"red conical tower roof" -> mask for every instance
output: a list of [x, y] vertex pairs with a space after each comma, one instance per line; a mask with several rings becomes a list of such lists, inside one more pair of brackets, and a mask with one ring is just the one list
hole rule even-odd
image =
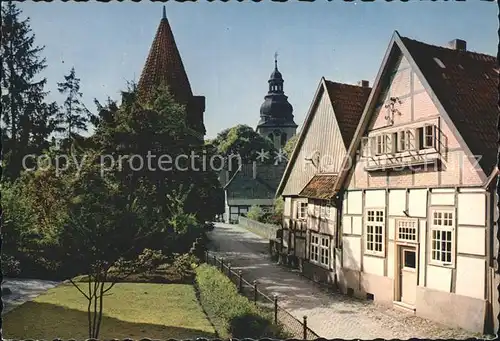
[[138, 84], [138, 90], [139, 96], [147, 98], [155, 89], [159, 85], [164, 84], [168, 85], [171, 93], [179, 104], [188, 104], [193, 95], [187, 75], [170, 26], [166, 16], [165, 5], [163, 8], [163, 15], [156, 34]]

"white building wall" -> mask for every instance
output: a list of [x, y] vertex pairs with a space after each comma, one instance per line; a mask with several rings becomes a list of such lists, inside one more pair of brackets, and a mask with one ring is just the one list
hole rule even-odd
[[[396, 240], [397, 236], [397, 219], [408, 218], [403, 212], [407, 210], [410, 218], [417, 219], [419, 245], [417, 262], [419, 276], [418, 285], [427, 288], [484, 300], [487, 270], [486, 253], [487, 248], [486, 207], [486, 192], [479, 188], [454, 189], [450, 188], [439, 188], [437, 189], [425, 189], [355, 190], [348, 190], [344, 197], [344, 213], [342, 217], [341, 232], [343, 236], [343, 268], [351, 270], [359, 270], [367, 274], [395, 278], [398, 257]], [[430, 232], [429, 213], [433, 208], [452, 209], [454, 216], [455, 231], [454, 262], [453, 266], [438, 266], [430, 263]], [[385, 257], [378, 257], [364, 254], [364, 216], [366, 208], [384, 208], [386, 213]]]

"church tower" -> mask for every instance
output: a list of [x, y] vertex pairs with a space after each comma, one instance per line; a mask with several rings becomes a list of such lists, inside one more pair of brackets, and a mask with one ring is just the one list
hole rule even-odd
[[268, 81], [269, 85], [269, 89], [264, 102], [260, 109], [260, 120], [257, 126], [256, 131], [261, 135], [269, 138], [273, 141], [274, 145], [277, 149], [283, 148], [288, 140], [296, 133], [297, 125], [294, 121], [293, 108], [283, 90], [283, 85], [284, 81], [281, 73], [279, 72], [277, 64], [277, 54], [275, 54], [275, 68]]
[[203, 139], [205, 132], [204, 122], [205, 100], [205, 96], [194, 96], [179, 52], [170, 25], [166, 16], [165, 6], [163, 6], [163, 15], [153, 41], [145, 64], [137, 86], [138, 95], [143, 98], [147, 98], [154, 92], [155, 88], [161, 85], [167, 85], [176, 102], [186, 107], [187, 120], [187, 124], [199, 134], [200, 139]]

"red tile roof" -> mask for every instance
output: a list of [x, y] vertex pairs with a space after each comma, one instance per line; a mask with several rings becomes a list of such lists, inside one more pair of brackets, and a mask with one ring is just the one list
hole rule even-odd
[[162, 84], [168, 85], [171, 92], [177, 102], [181, 104], [188, 104], [191, 100], [193, 95], [187, 75], [179, 52], [177, 48], [171, 28], [165, 15], [160, 23], [139, 81], [138, 86], [139, 97], [147, 97], [154, 91], [156, 87]]
[[325, 82], [329, 96], [332, 102], [332, 104], [346, 148], [350, 145], [352, 139], [363, 112], [363, 110], [370, 94], [372, 88], [333, 82], [325, 79]]
[[338, 190], [334, 188], [335, 183], [337, 179], [337, 174], [316, 174], [302, 190], [298, 196], [314, 199], [330, 199], [335, 195]]
[[[467, 51], [460, 51], [448, 48], [430, 45], [401, 36], [402, 41], [457, 129], [474, 155], [483, 155], [479, 163], [487, 176], [490, 175], [496, 163], [499, 137], [496, 125], [499, 116], [498, 97], [498, 83], [499, 79], [497, 58], [488, 55]], [[442, 68], [434, 58], [438, 58], [446, 67]]]

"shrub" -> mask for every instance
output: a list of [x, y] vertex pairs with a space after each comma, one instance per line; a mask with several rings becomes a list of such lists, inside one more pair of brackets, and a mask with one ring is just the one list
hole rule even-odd
[[21, 271], [20, 264], [20, 262], [13, 257], [9, 255], [4, 254], [3, 256], [2, 254], [2, 271], [5, 277], [15, 277], [19, 275]]
[[255, 206], [251, 206], [247, 214], [247, 217], [250, 219], [257, 221], [259, 221], [263, 215], [263, 213], [262, 209], [258, 206], [254, 205]]
[[177, 274], [179, 277], [184, 278], [190, 277], [193, 273], [193, 266], [199, 261], [193, 255], [189, 254], [184, 254], [176, 257], [173, 263], [171, 268], [173, 273]]
[[262, 337], [281, 338], [284, 334], [281, 328], [273, 325], [272, 321], [272, 317], [264, 313], [245, 297], [241, 296], [238, 292], [236, 287], [227, 277], [214, 267], [204, 264], [196, 268], [196, 282], [199, 292], [200, 302], [212, 321], [222, 338], [253, 338], [257, 339]]

